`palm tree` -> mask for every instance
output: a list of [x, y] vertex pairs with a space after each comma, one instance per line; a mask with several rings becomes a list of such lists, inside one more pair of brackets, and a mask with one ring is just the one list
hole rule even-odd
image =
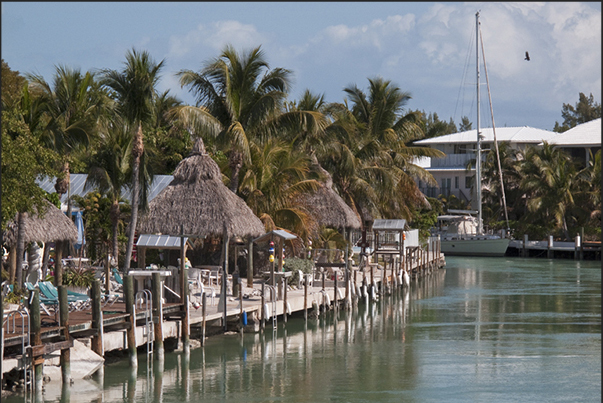
[[124, 266], [125, 274], [129, 271], [138, 214], [140, 187], [140, 171], [141, 161], [144, 151], [144, 144], [143, 125], [148, 124], [153, 115], [153, 103], [156, 96], [156, 87], [164, 61], [156, 63], [146, 51], [138, 52], [134, 49], [127, 52], [123, 70], [119, 71], [106, 69], [102, 71], [103, 76], [102, 84], [112, 90], [117, 103], [117, 111], [133, 130], [132, 163], [132, 199], [131, 204], [132, 210]]
[[541, 220], [542, 225], [551, 221], [564, 232], [565, 239], [569, 239], [568, 227], [566, 215], [574, 204], [574, 199], [573, 195], [576, 183], [576, 170], [569, 156], [561, 150], [545, 141], [541, 149], [531, 147], [526, 150], [525, 157], [521, 167], [523, 175], [520, 185], [522, 190], [526, 192], [528, 211], [536, 215], [536, 219]]
[[[488, 153], [485, 161], [482, 166], [483, 174], [482, 184], [483, 190], [484, 216], [489, 218], [494, 221], [503, 220], [504, 216], [500, 178], [496, 158], [496, 154], [493, 150]], [[499, 149], [500, 161], [503, 173], [505, 196], [508, 206], [509, 213], [514, 211], [519, 205], [521, 198], [521, 191], [519, 188], [521, 177], [519, 170], [518, 151], [513, 149], [508, 142], [502, 142], [498, 145]], [[474, 165], [475, 159], [469, 162]]]
[[[83, 73], [78, 69], [74, 69], [58, 65], [51, 85], [46, 82], [42, 76], [35, 74], [27, 74], [32, 94], [35, 94], [44, 105], [44, 112], [47, 117], [42, 142], [48, 147], [58, 152], [62, 157], [60, 170], [62, 174], [57, 179], [55, 189], [60, 197], [68, 191], [71, 158], [73, 153], [82, 147], [86, 147], [92, 140], [96, 133], [98, 120], [103, 112], [104, 98], [95, 81], [94, 74], [89, 72]], [[68, 201], [68, 216], [71, 212], [71, 203]]]
[[422, 138], [423, 134], [420, 128], [420, 114], [416, 113], [403, 114], [404, 107], [410, 98], [410, 94], [402, 91], [389, 81], [379, 78], [369, 79], [369, 90], [366, 94], [354, 84], [344, 89], [352, 104], [351, 110], [347, 106], [347, 102], [338, 110], [333, 127], [329, 130], [334, 140], [322, 156], [324, 168], [333, 173], [333, 179], [343, 197], [349, 202], [354, 203], [353, 207], [363, 215], [363, 222], [367, 219], [367, 215], [410, 219], [415, 205], [423, 203], [424, 199], [415, 183], [414, 177], [434, 184], [434, 178], [426, 171], [415, 164], [415, 158], [423, 156], [440, 157], [444, 154], [435, 149], [412, 146], [412, 141]]
[[111, 202], [110, 218], [111, 222], [112, 243], [111, 254], [117, 263], [119, 254], [118, 233], [119, 222], [121, 213], [119, 204], [122, 200], [121, 192], [131, 179], [130, 162], [133, 140], [130, 128], [124, 123], [117, 119], [108, 126], [97, 153], [93, 156], [85, 187], [95, 187], [103, 195], [107, 196]]
[[270, 139], [261, 148], [254, 144], [251, 148], [251, 155], [252, 163], [244, 172], [240, 187], [242, 196], [251, 209], [264, 223], [269, 231], [277, 227], [290, 229], [304, 239], [318, 236], [316, 222], [300, 201], [298, 194], [317, 190], [319, 185], [316, 180], [310, 178], [311, 160], [308, 155], [295, 152], [291, 144], [275, 139]]
[[238, 193], [240, 170], [251, 163], [250, 143], [255, 142], [260, 144], [272, 137], [303, 129], [311, 131], [319, 130], [323, 127], [322, 114], [303, 111], [283, 112], [283, 106], [291, 83], [291, 73], [288, 69], [276, 68], [271, 70], [259, 46], [241, 55], [231, 46], [227, 45], [219, 57], [209, 61], [201, 71], [182, 70], [178, 74], [182, 86], [187, 86], [197, 99], [196, 107], [183, 107], [178, 110], [180, 119], [190, 128], [207, 139], [213, 137], [228, 157], [229, 165], [229, 187], [233, 192]]

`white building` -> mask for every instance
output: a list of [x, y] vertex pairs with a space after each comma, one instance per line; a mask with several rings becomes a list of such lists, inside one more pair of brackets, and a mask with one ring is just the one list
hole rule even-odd
[[[423, 158], [417, 163], [431, 173], [438, 183], [437, 187], [428, 186], [421, 180], [418, 185], [421, 190], [426, 196], [435, 197], [439, 195], [448, 196], [453, 195], [464, 201], [469, 201], [473, 198], [471, 190], [475, 169], [466, 170], [467, 165], [475, 156], [477, 137], [476, 129], [463, 132], [426, 139], [414, 143], [420, 146], [428, 146], [440, 150], [447, 155], [443, 158]], [[508, 142], [513, 149], [523, 150], [529, 145], [539, 145], [545, 141], [549, 142], [560, 134], [554, 132], [530, 127], [502, 127], [496, 129], [497, 143]], [[481, 139], [482, 161], [484, 161], [489, 150], [494, 151], [494, 136], [492, 128], [481, 128]]]
[[584, 166], [589, 161], [590, 153], [594, 154], [601, 149], [601, 118], [575, 126], [575, 127], [557, 135], [548, 142], [556, 147], [563, 149], [577, 161], [585, 161], [580, 165]]

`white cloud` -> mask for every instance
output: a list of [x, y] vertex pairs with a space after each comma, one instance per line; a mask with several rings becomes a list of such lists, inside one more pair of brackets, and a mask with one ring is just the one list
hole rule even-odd
[[222, 50], [226, 44], [231, 44], [237, 49], [246, 49], [255, 47], [267, 41], [267, 36], [258, 32], [255, 26], [231, 20], [219, 21], [207, 25], [199, 24], [196, 29], [190, 31], [182, 36], [178, 36], [174, 35], [170, 37], [169, 53], [168, 57], [180, 58], [199, 53], [200, 48], [216, 51]]

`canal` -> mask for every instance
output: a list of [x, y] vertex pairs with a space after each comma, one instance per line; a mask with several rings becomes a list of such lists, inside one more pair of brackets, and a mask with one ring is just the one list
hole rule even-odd
[[[447, 266], [423, 278], [413, 280], [410, 290], [383, 297], [375, 303], [360, 302], [351, 315], [343, 310], [336, 315], [332, 312], [305, 321], [301, 318], [289, 318], [287, 325], [279, 322], [275, 332], [269, 324], [263, 334], [227, 335], [208, 338], [205, 347], [192, 349], [188, 360], [180, 352], [166, 353], [164, 362], [152, 361], [149, 366], [144, 355], [140, 353], [138, 371], [130, 371], [127, 360], [107, 365], [91, 379], [80, 381], [62, 391], [58, 381], [47, 384], [43, 395], [34, 400], [49, 402], [410, 402], [601, 402], [601, 262], [512, 258], [473, 258], [447, 257]], [[23, 396], [13, 396], [7, 402], [23, 401]]]

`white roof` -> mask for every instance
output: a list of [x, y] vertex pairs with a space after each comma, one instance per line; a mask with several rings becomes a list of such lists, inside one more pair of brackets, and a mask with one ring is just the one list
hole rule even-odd
[[[539, 144], [545, 141], [549, 141], [557, 135], [557, 133], [550, 131], [525, 126], [523, 127], [504, 127], [496, 128], [496, 134], [497, 142], [522, 143], [532, 143]], [[414, 144], [421, 145], [450, 144], [460, 144], [475, 143], [477, 138], [476, 129], [417, 141]], [[494, 139], [493, 128], [481, 128], [482, 142], [487, 143], [493, 143]]]
[[562, 133], [556, 135], [556, 136], [548, 142], [561, 147], [601, 147], [601, 118], [600, 118], [578, 125]]

